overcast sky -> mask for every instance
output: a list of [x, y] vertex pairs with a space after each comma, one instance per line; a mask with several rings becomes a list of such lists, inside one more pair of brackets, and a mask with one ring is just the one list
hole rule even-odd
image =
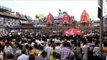
[[63, 1], [55, 1], [57, 0], [53, 1], [48, 1], [50, 0], [42, 1], [44, 0], [36, 1], [26, 1], [22, 0], [24, 1], [0, 1], [0, 5], [5, 6], [11, 8], [12, 8], [13, 11], [17, 11], [22, 13], [23, 14], [29, 15], [30, 16], [34, 19], [35, 19], [35, 15], [39, 13], [41, 13], [45, 14], [45, 17], [50, 11], [54, 16], [58, 16], [58, 9], [61, 9], [63, 11], [67, 11], [69, 15], [74, 15], [75, 19], [79, 21], [80, 20], [81, 12], [82, 14], [83, 10], [86, 10], [89, 14], [90, 18], [95, 19], [93, 20], [99, 19], [97, 17], [98, 5], [98, 1], [96, 0], [73, 0], [69, 1], [71, 0]]

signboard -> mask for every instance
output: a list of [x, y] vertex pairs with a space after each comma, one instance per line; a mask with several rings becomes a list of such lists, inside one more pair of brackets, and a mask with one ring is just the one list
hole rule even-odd
[[98, 11], [98, 17], [99, 19], [99, 15], [104, 16], [102, 17], [106, 16], [107, 12], [107, 7], [106, 9], [107, 5], [107, 0], [98, 0], [98, 6], [99, 4]]
[[43, 20], [45, 16], [43, 15], [45, 14], [38, 13], [40, 14], [36, 14], [36, 18], [38, 18], [42, 20]]
[[34, 25], [34, 27], [46, 27], [46, 25]]
[[12, 19], [14, 20], [10, 20], [6, 22], [5, 26], [11, 27], [15, 27], [20, 25], [20, 21], [18, 20]]
[[35, 20], [34, 23], [34, 27], [46, 27], [46, 26], [43, 21], [39, 20]]

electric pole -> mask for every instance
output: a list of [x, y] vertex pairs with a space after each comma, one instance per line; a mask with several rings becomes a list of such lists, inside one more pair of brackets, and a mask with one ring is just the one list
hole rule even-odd
[[[102, 42], [103, 42], [103, 0], [98, 0], [98, 3], [100, 7], [99, 7], [99, 11], [98, 12], [100, 12], [98, 13], [99, 14], [98, 16], [99, 16], [100, 19], [100, 49], [101, 49], [101, 53], [100, 54], [102, 58]], [[99, 13], [100, 13], [100, 14]]]

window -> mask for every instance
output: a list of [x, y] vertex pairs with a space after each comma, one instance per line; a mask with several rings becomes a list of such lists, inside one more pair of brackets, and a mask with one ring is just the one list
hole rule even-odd
[[9, 22], [9, 18], [4, 17], [4, 23], [5, 25], [8, 20]]
[[3, 24], [4, 18], [2, 17], [0, 17], [0, 25], [3, 25], [4, 23]]

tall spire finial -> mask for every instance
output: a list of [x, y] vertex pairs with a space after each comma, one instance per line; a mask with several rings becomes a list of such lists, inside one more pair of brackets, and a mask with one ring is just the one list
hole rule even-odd
[[61, 9], [59, 9], [59, 16], [61, 13]]

